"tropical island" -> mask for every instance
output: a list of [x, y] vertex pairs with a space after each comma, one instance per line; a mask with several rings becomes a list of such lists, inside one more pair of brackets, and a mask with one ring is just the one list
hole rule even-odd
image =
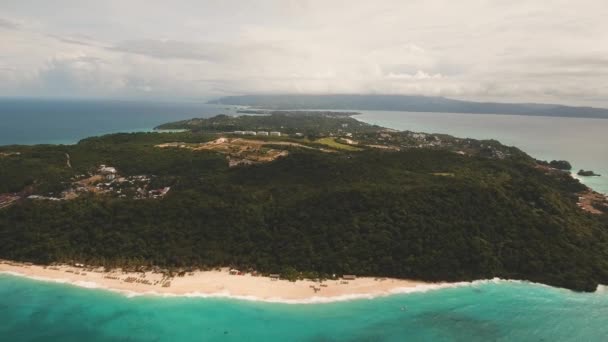
[[[460, 138], [447, 135], [393, 130], [355, 120], [354, 113], [266, 111], [238, 117], [221, 115], [206, 119], [193, 119], [161, 125], [157, 128], [183, 131], [117, 134], [88, 138], [71, 145], [1, 146], [0, 154], [0, 259], [11, 260], [0, 264], [0, 270], [14, 270], [14, 263], [61, 272], [105, 272], [104, 281], [133, 282], [160, 288], [180, 276], [217, 270], [288, 280], [306, 279], [338, 282], [356, 279], [412, 279], [418, 282], [453, 282], [495, 278], [527, 280], [581, 291], [591, 291], [608, 282], [608, 201], [562, 170], [565, 164], [537, 161], [515, 147], [504, 146], [497, 141]], [[158, 274], [154, 280], [131, 276], [140, 272]]]

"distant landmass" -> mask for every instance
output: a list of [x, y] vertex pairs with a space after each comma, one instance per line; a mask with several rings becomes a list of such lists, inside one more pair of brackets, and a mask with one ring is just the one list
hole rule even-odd
[[270, 109], [304, 109], [377, 110], [397, 111], [426, 112], [468, 113], [477, 114], [500, 114], [561, 117], [608, 118], [608, 109], [587, 107], [575, 107], [552, 104], [520, 103], [502, 103], [476, 102], [457, 100], [439, 97], [400, 95], [245, 95], [243, 96], [229, 96], [210, 101], [209, 104], [239, 105]]

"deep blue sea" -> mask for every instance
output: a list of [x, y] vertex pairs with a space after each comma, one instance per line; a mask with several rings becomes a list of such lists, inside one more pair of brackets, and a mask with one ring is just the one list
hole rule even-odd
[[[130, 297], [97, 289], [86, 289], [63, 284], [41, 282], [0, 273], [0, 341], [460, 341], [608, 341], [608, 290], [602, 287], [597, 293], [585, 294], [534, 284], [514, 282], [484, 282], [466, 286], [409, 294], [325, 304], [276, 304], [224, 299], [176, 297]], [[538, 158], [570, 160], [576, 168], [590, 169], [608, 176], [608, 120], [467, 114], [376, 112], [365, 111], [358, 119], [397, 129], [443, 133], [464, 137], [497, 139], [504, 143], [516, 146]], [[73, 143], [88, 136], [116, 132], [147, 131], [164, 122], [220, 114], [234, 114], [237, 108], [196, 103], [143, 103], [119, 101], [65, 101], [0, 99], [0, 144]], [[608, 193], [605, 176], [583, 180], [595, 189]]]
[[118, 132], [125, 132], [148, 131], [161, 124], [169, 122], [199, 117], [209, 117], [219, 114], [227, 114], [234, 115], [237, 107], [229, 106], [210, 105], [194, 102], [148, 102], [93, 100], [76, 100], [0, 99], [0, 145], [19, 144], [73, 144], [86, 137]]

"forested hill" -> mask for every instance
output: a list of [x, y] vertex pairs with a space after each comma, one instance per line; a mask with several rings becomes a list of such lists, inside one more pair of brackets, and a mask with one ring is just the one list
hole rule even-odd
[[240, 130], [254, 130], [276, 131], [288, 134], [299, 132], [305, 134], [315, 135], [335, 133], [346, 131], [353, 133], [377, 131], [384, 128], [364, 123], [351, 117], [358, 113], [299, 111], [293, 112], [269, 111], [268, 114], [234, 116], [220, 115], [210, 118], [196, 118], [163, 124], [154, 129], [185, 129], [197, 132], [201, 131], [219, 133]]
[[[287, 133], [287, 121], [279, 137], [201, 129], [185, 132], [116, 134], [86, 139], [75, 145], [0, 146], [0, 250], [0, 258], [39, 263], [74, 262], [132, 269], [155, 266], [171, 269], [228, 266], [280, 274], [288, 278], [340, 275], [385, 276], [433, 281], [460, 281], [493, 278], [522, 279], [589, 292], [608, 282], [608, 215], [587, 212], [578, 207], [579, 194], [588, 190], [566, 173], [537, 162], [520, 151], [495, 142], [409, 132], [396, 132], [368, 125], [364, 131], [346, 124], [304, 135]], [[349, 119], [323, 116], [304, 119], [308, 126], [332, 127], [335, 120]], [[258, 117], [257, 127], [268, 118]], [[230, 119], [220, 117], [205, 123]], [[254, 130], [251, 125], [237, 127]]]
[[347, 110], [377, 110], [423, 112], [439, 112], [485, 114], [503, 114], [541, 116], [570, 117], [599, 118], [608, 118], [608, 108], [576, 107], [550, 104], [474, 102], [450, 99], [442, 97], [395, 95], [359, 95], [350, 94], [346, 95], [250, 95], [225, 97], [208, 102], [214, 104], [248, 106], [270, 109], [315, 109], [334, 110], [338, 109]]

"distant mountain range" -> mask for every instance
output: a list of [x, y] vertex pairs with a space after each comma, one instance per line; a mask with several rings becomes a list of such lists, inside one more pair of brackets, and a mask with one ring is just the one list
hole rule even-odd
[[404, 95], [245, 95], [243, 96], [228, 96], [207, 102], [213, 104], [249, 106], [268, 109], [314, 109], [371, 110], [403, 111], [416, 112], [439, 112], [485, 114], [503, 114], [537, 116], [568, 117], [599, 118], [608, 119], [608, 109], [587, 107], [575, 107], [552, 104], [518, 103], [502, 103], [476, 102], [457, 100], [440, 97], [414, 96]]

